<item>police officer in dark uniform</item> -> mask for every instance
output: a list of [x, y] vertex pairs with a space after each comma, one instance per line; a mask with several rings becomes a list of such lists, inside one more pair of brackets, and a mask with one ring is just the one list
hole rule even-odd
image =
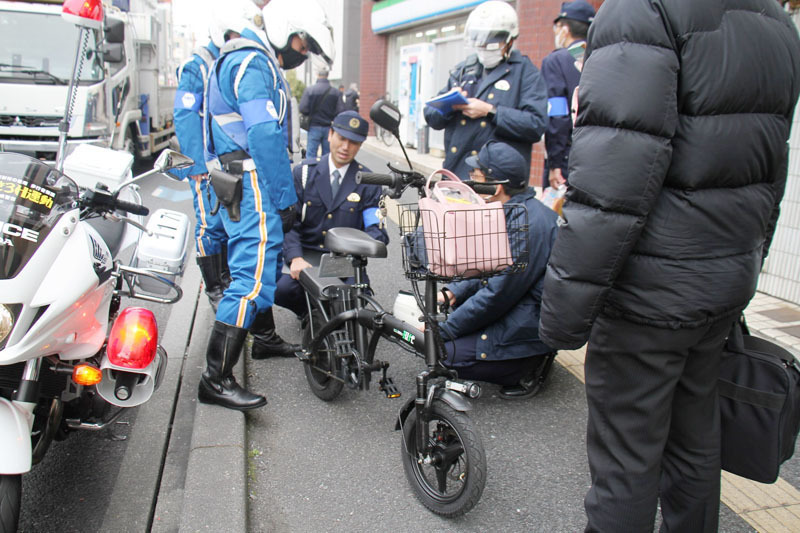
[[425, 106], [424, 113], [426, 121], [433, 129], [444, 129], [446, 155], [443, 167], [462, 177], [470, 170], [464, 159], [474, 154], [490, 139], [501, 140], [513, 146], [530, 165], [532, 144], [540, 140], [546, 126], [546, 87], [543, 78], [527, 56], [511, 48], [519, 34], [517, 14], [507, 2], [493, 0], [479, 5], [469, 16], [465, 28], [465, 40], [476, 52], [454, 68], [445, 87], [439, 94], [443, 94], [455, 87], [460, 87], [469, 104], [453, 106], [453, 111], [445, 115], [433, 107]]
[[[492, 277], [485, 282], [479, 279], [470, 279], [446, 284], [444, 291], [455, 309], [441, 326], [447, 353], [445, 365], [457, 370], [460, 377], [500, 384], [500, 398], [511, 400], [530, 398], [539, 392], [555, 356], [554, 351], [539, 339], [538, 328], [543, 283], [547, 264], [556, 234], [558, 216], [536, 199], [534, 190], [528, 187], [529, 165], [513, 147], [501, 142], [491, 141], [482, 147], [477, 156], [468, 157], [465, 163], [471, 167], [470, 179], [487, 182], [507, 180], [486, 200], [525, 205], [528, 215], [528, 265], [520, 273]], [[506, 210], [507, 227], [519, 227], [519, 210]]]
[[297, 280], [301, 270], [318, 263], [320, 255], [328, 251], [323, 244], [328, 230], [337, 227], [350, 227], [365, 231], [370, 237], [388, 244], [388, 236], [381, 223], [379, 205], [382, 190], [380, 186], [355, 183], [355, 174], [360, 171], [369, 172], [369, 169], [358, 163], [355, 157], [368, 132], [368, 122], [354, 111], [345, 111], [335, 117], [328, 134], [331, 152], [318, 158], [307, 159], [293, 169], [294, 184], [298, 199], [297, 211], [300, 215], [293, 228], [285, 235], [283, 252], [286, 266], [290, 268], [290, 273], [284, 273], [278, 280], [274, 303], [302, 315], [306, 312], [305, 300], [302, 288]]
[[583, 58], [586, 46], [586, 38], [589, 27], [595, 16], [595, 9], [586, 0], [575, 0], [562, 3], [561, 9], [554, 22], [555, 43], [556, 49], [543, 59], [541, 72], [546, 82], [548, 93], [548, 115], [549, 119], [545, 135], [545, 145], [547, 156], [544, 163], [545, 179], [542, 184], [557, 188], [568, 179], [568, 156], [571, 145], [572, 125], [570, 106], [574, 92], [579, 83]]

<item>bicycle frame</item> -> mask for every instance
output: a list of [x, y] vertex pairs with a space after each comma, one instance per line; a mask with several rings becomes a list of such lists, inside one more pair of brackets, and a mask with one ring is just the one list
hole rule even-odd
[[[365, 291], [370, 287], [365, 281], [366, 258], [355, 256], [347, 256], [354, 268], [354, 284], [333, 285], [327, 288], [339, 290], [340, 301], [330, 300], [331, 308], [344, 303], [341, 289], [354, 291], [352, 300], [356, 308], [343, 310], [333, 315], [328, 314], [322, 300], [314, 300], [307, 290], [306, 295], [311, 331], [315, 332], [312, 309], [320, 309], [326, 322], [314, 335], [302, 358], [309, 365], [308, 353], [318, 353], [325, 338], [348, 324], [352, 324], [352, 331], [347, 331], [354, 339], [357, 351], [364, 359], [359, 365], [359, 388], [368, 390], [372, 371], [382, 371], [381, 388], [387, 385], [386, 369], [390, 366], [387, 362], [374, 360], [375, 351], [380, 338], [403, 344], [424, 357], [427, 368], [416, 376], [416, 396], [405, 404], [399, 415], [396, 429], [400, 429], [413, 408], [417, 413], [417, 450], [426, 450], [430, 445], [425, 440], [428, 430], [428, 411], [434, 399], [441, 399], [456, 410], [464, 412], [472, 409], [467, 397], [476, 398], [481, 394], [478, 384], [459, 380], [455, 371], [446, 368], [441, 364], [433, 327], [427, 327], [423, 331], [395, 317], [384, 309]], [[437, 314], [437, 282], [429, 279], [425, 283], [425, 309], [429, 317]], [[431, 379], [448, 378], [443, 384], [430, 385]], [[330, 378], [344, 381], [342, 378], [322, 369], [317, 369], [325, 372]], [[373, 336], [367, 342], [367, 335], [371, 331]], [[363, 306], [368, 304], [373, 310]]]

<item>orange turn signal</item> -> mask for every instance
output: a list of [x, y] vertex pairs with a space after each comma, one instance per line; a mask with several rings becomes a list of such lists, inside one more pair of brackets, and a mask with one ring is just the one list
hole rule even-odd
[[72, 374], [72, 380], [77, 384], [83, 386], [88, 386], [95, 385], [102, 381], [102, 371], [99, 369], [87, 364], [80, 364], [75, 367]]

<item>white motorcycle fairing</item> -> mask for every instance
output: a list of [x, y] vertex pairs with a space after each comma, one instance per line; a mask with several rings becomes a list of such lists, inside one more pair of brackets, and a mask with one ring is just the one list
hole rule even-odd
[[4, 398], [0, 397], [0, 442], [0, 474], [21, 474], [30, 471], [32, 464], [31, 430], [33, 421], [32, 411], [35, 405], [16, 402], [12, 402]]
[[108, 248], [97, 233], [86, 223], [78, 223], [78, 210], [63, 215], [23, 270], [13, 279], [0, 281], [0, 303], [23, 304], [21, 313], [4, 349], [0, 353], [0, 364], [10, 364], [57, 353], [62, 360], [86, 358], [98, 352], [105, 341], [110, 298], [113, 294], [113, 278], [110, 273], [113, 266]]

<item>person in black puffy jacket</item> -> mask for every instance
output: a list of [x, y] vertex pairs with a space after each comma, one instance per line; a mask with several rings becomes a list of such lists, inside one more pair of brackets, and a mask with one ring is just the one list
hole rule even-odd
[[553, 348], [574, 349], [589, 341], [585, 365], [588, 419], [587, 448], [592, 484], [585, 500], [589, 531], [651, 531], [660, 497], [664, 531], [716, 531], [718, 524], [720, 481], [720, 440], [717, 381], [721, 350], [732, 324], [754, 295], [759, 272], [771, 242], [786, 181], [789, 133], [800, 86], [800, 41], [796, 28], [776, 0], [606, 0], [590, 29], [587, 56], [580, 83], [578, 114], [569, 164], [570, 180], [559, 231], [546, 274], [539, 332], [542, 340]]

